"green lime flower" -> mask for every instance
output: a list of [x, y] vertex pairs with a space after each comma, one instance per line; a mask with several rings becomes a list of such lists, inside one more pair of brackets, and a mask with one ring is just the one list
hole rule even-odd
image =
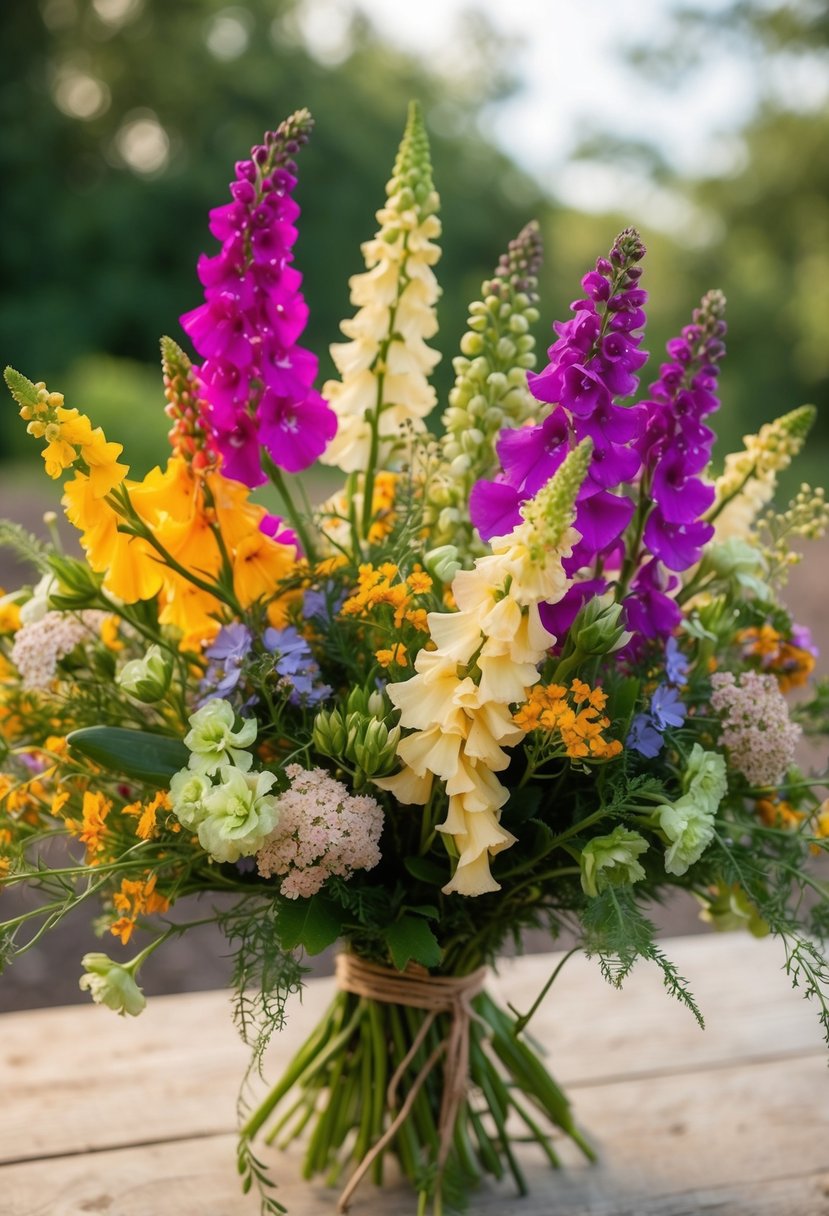
[[189, 763], [190, 769], [210, 775], [232, 760], [238, 769], [247, 772], [251, 767], [253, 758], [249, 752], [240, 749], [248, 748], [255, 741], [257, 733], [256, 719], [243, 719], [240, 729], [235, 729], [235, 712], [229, 702], [217, 698], [210, 701], [189, 717], [191, 729], [183, 740], [192, 753]]
[[658, 812], [659, 825], [669, 844], [665, 857], [665, 868], [668, 873], [681, 876], [698, 860], [713, 838], [715, 810], [702, 793], [688, 792], [673, 803], [662, 806]]
[[594, 897], [609, 887], [631, 884], [645, 878], [645, 871], [637, 859], [649, 847], [647, 841], [637, 832], [618, 826], [609, 835], [592, 838], [584, 848], [579, 859], [581, 870], [581, 885], [586, 895]]
[[686, 793], [696, 795], [700, 801], [705, 803], [711, 814], [715, 814], [727, 789], [727, 773], [725, 758], [719, 753], [705, 751], [699, 743], [694, 743], [683, 777], [683, 786]]
[[86, 973], [79, 980], [80, 990], [89, 991], [95, 1003], [105, 1005], [121, 1015], [128, 1014], [135, 1017], [142, 1012], [146, 1005], [146, 999], [135, 979], [135, 971], [142, 956], [138, 956], [131, 964], [122, 965], [109, 958], [106, 954], [93, 952], [83, 956], [82, 963]]
[[221, 862], [231, 862], [256, 853], [277, 824], [279, 816], [277, 797], [269, 793], [278, 780], [272, 772], [249, 773], [226, 765], [220, 769], [220, 783], [214, 786], [203, 802], [205, 814], [198, 825], [198, 838], [203, 847], [214, 860]]
[[203, 773], [183, 768], [173, 776], [170, 782], [170, 795], [173, 812], [184, 827], [195, 829], [207, 813], [204, 800], [213, 788], [211, 780]]

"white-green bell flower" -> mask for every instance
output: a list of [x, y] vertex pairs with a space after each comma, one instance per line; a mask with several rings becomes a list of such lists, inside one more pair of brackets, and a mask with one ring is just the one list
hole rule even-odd
[[637, 859], [649, 847], [647, 841], [638, 833], [618, 825], [610, 834], [590, 840], [583, 850], [579, 859], [581, 870], [581, 884], [585, 894], [594, 898], [608, 887], [631, 884], [645, 878], [645, 871]]
[[668, 873], [678, 876], [684, 875], [690, 866], [698, 860], [713, 838], [714, 832], [714, 811], [703, 796], [688, 792], [673, 803], [662, 806], [657, 813], [660, 827], [669, 843], [665, 856], [665, 868]]
[[198, 836], [203, 848], [215, 861], [232, 862], [243, 856], [252, 856], [260, 849], [268, 835], [274, 830], [279, 818], [278, 799], [269, 792], [278, 780], [272, 772], [249, 773], [224, 765], [220, 771], [220, 781], [204, 799], [205, 817], [198, 823]]
[[121, 965], [102, 953], [92, 952], [83, 956], [82, 963], [86, 973], [79, 980], [80, 990], [89, 991], [95, 1003], [105, 1005], [122, 1015], [138, 1016], [146, 1006], [146, 998], [136, 982], [134, 974], [135, 962], [130, 965]]
[[184, 742], [191, 752], [189, 767], [193, 770], [213, 775], [221, 766], [233, 762], [238, 769], [247, 772], [252, 766], [253, 756], [245, 750], [255, 742], [257, 734], [257, 724], [255, 719], [242, 719], [242, 726], [235, 731], [235, 711], [228, 701], [216, 698], [209, 701], [189, 718], [191, 729], [185, 737]]
[[117, 675], [116, 682], [128, 695], [141, 702], [151, 704], [163, 698], [169, 688], [174, 664], [170, 655], [155, 644], [150, 646], [143, 658], [128, 661]]
[[21, 606], [20, 615], [21, 624], [30, 624], [41, 620], [50, 610], [50, 595], [58, 590], [58, 582], [53, 572], [45, 573], [33, 589], [31, 597]]
[[213, 788], [213, 783], [206, 774], [183, 768], [170, 779], [170, 796], [173, 812], [183, 826], [194, 830], [206, 815], [205, 799]]
[[715, 814], [727, 790], [727, 769], [724, 757], [716, 752], [705, 751], [699, 743], [694, 743], [683, 776], [683, 786], [686, 793], [694, 795], [701, 801], [705, 802], [710, 812]]

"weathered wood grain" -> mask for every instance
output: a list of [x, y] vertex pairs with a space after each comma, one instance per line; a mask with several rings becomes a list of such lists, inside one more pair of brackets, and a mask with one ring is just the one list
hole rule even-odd
[[[606, 986], [593, 962], [572, 959], [532, 1024], [533, 1033], [550, 1051], [550, 1068], [570, 1089], [576, 1114], [602, 1152], [602, 1166], [587, 1169], [563, 1148], [571, 1169], [557, 1176], [526, 1151], [527, 1172], [536, 1195], [520, 1205], [521, 1216], [691, 1216], [696, 1212], [728, 1216], [829, 1216], [829, 1077], [814, 1010], [790, 989], [778, 944], [735, 937], [677, 939], [665, 945], [704, 1007], [709, 1029], [701, 1033], [689, 1013], [665, 995], [656, 969], [639, 969], [620, 994]], [[88, 1006], [0, 1017], [0, 1162], [0, 1216], [74, 1216], [95, 1211], [127, 1216], [255, 1216], [257, 1207], [240, 1196], [233, 1156], [234, 1097], [248, 1054], [232, 1029], [227, 993], [208, 993], [155, 999], [137, 1021]], [[556, 961], [552, 955], [505, 962], [492, 987], [522, 1010], [528, 1008]], [[275, 1076], [331, 995], [331, 981], [313, 981], [271, 1051], [268, 1073]], [[281, 1196], [295, 1215], [334, 1213], [333, 1193], [298, 1181], [294, 1154], [273, 1156], [274, 1172], [282, 1177]], [[366, 1185], [357, 1213], [415, 1212], [404, 1190], [378, 1194]], [[471, 1216], [513, 1210], [512, 1193], [502, 1187], [474, 1196]]]

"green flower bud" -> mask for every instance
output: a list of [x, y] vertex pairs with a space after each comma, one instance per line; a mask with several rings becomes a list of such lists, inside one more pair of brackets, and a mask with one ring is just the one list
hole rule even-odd
[[146, 1000], [134, 977], [135, 964], [121, 965], [102, 953], [92, 952], [84, 955], [81, 961], [86, 973], [79, 980], [80, 990], [89, 991], [95, 1003], [105, 1005], [122, 1015], [138, 1016], [146, 1006]]
[[637, 858], [648, 850], [648, 842], [637, 832], [618, 826], [609, 835], [592, 838], [584, 848], [579, 859], [581, 871], [581, 886], [587, 896], [594, 897], [609, 887], [632, 884], [645, 878], [645, 871]]
[[116, 678], [116, 682], [128, 695], [141, 702], [151, 704], [162, 699], [169, 688], [173, 671], [173, 661], [171, 655], [156, 645], [151, 645], [143, 659], [137, 659], [127, 662]]
[[344, 757], [346, 741], [346, 730], [340, 710], [336, 709], [331, 711], [320, 710], [315, 718], [312, 729], [312, 742], [317, 751], [324, 755], [335, 759]]
[[463, 354], [470, 357], [474, 357], [480, 355], [484, 349], [484, 339], [479, 333], [471, 332], [467, 332], [462, 336], [460, 347]]
[[598, 596], [587, 602], [579, 613], [571, 629], [570, 634], [575, 650], [585, 656], [598, 656], [608, 654], [626, 644], [631, 635], [624, 628], [621, 603], [609, 602]]
[[436, 580], [445, 584], [450, 584], [461, 567], [457, 546], [447, 544], [438, 547], [427, 552], [424, 558], [424, 565], [428, 573]]

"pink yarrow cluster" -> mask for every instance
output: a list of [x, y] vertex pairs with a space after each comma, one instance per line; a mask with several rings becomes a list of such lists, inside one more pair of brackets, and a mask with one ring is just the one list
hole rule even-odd
[[42, 617], [24, 625], [17, 631], [11, 651], [11, 660], [20, 673], [24, 689], [31, 691], [43, 691], [48, 690], [57, 673], [57, 663], [74, 649], [78, 644], [97, 639], [106, 613], [94, 609], [75, 614], [48, 610]]
[[292, 785], [278, 800], [279, 822], [256, 856], [259, 873], [264, 877], [282, 876], [281, 891], [284, 896], [294, 899], [314, 895], [332, 874], [347, 878], [355, 871], [372, 869], [380, 860], [379, 842], [383, 825], [383, 810], [374, 798], [366, 795], [351, 795], [345, 786], [320, 768], [307, 770], [293, 763], [285, 769]]
[[200, 258], [197, 272], [205, 290], [205, 304], [181, 316], [181, 323], [204, 362], [197, 370], [201, 393], [208, 406], [204, 421], [213, 445], [222, 457], [222, 473], [253, 488], [267, 481], [259, 449], [279, 468], [296, 473], [316, 461], [336, 432], [336, 417], [313, 386], [317, 371], [317, 357], [296, 343], [305, 327], [309, 311], [299, 287], [303, 276], [291, 265], [299, 206], [291, 195], [296, 185], [296, 166], [291, 158], [308, 138], [312, 123], [307, 111], [299, 111], [252, 149], [250, 160], [238, 162], [230, 189], [234, 201], [210, 211], [210, 231], [223, 245], [217, 256]]
[[752, 786], [765, 787], [776, 785], [794, 760], [796, 746], [801, 734], [801, 728], [789, 719], [788, 707], [774, 676], [749, 671], [741, 674], [738, 681], [731, 672], [714, 673], [711, 680], [714, 691], [711, 700], [712, 707], [722, 717], [722, 742], [727, 748], [731, 765], [745, 776]]

